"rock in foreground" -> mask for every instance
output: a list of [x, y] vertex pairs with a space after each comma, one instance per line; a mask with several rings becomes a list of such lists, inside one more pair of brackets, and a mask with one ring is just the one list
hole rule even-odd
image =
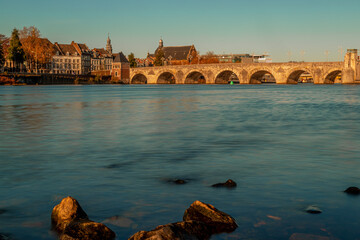
[[133, 235], [129, 240], [153, 240], [157, 239], [166, 240], [205, 240], [209, 239], [211, 235], [209, 227], [205, 223], [194, 221], [185, 221], [183, 222], [173, 223], [165, 225], [161, 225], [153, 230], [149, 231], [141, 231]]
[[238, 227], [234, 219], [229, 215], [217, 209], [212, 205], [203, 203], [199, 201], [195, 201], [185, 212], [183, 218], [184, 221], [190, 221], [190, 220], [203, 222], [208, 225], [211, 229], [211, 233], [214, 234], [225, 232], [232, 232]]
[[87, 220], [82, 220], [78, 221], [72, 221], [65, 229], [63, 233], [60, 238], [60, 240], [78, 240], [89, 239], [93, 240], [114, 239], [115, 237], [115, 233], [103, 224]]
[[360, 189], [357, 187], [350, 187], [348, 188], [344, 191], [344, 192], [348, 194], [355, 195], [359, 195], [360, 193]]
[[173, 223], [159, 226], [153, 230], [149, 231], [141, 231], [133, 235], [129, 240], [202, 240], [206, 240], [210, 239], [211, 235], [214, 234], [234, 231], [237, 227], [235, 220], [227, 214], [218, 210], [210, 204], [206, 204], [196, 200], [184, 213], [183, 222]]
[[228, 180], [224, 183], [218, 183], [211, 186], [213, 187], [224, 187], [233, 188], [237, 186], [236, 182], [230, 179]]
[[55, 231], [59, 232], [63, 232], [68, 224], [72, 221], [75, 220], [87, 220], [89, 219], [87, 215], [81, 207], [77, 200], [69, 196], [63, 199], [62, 200], [60, 204], [56, 205], [53, 209], [51, 217], [52, 226]]
[[89, 220], [88, 216], [77, 201], [77, 200], [71, 197], [67, 197], [62, 200], [60, 204], [56, 205], [53, 210], [51, 217], [52, 227], [59, 235], [59, 239], [64, 240], [78, 240], [82, 239], [93, 240], [111, 240], [115, 238], [115, 233], [110, 229], [103, 224], [94, 222]]

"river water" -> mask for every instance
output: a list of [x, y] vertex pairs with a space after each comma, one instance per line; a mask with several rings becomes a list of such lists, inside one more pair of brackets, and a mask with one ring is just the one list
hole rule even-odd
[[[359, 239], [360, 197], [346, 195], [343, 190], [350, 186], [360, 186], [360, 86], [299, 84], [295, 85], [170, 85], [126, 86], [98, 85], [86, 86], [46, 86], [0, 87], [0, 232], [16, 239], [55, 239], [50, 230], [50, 217], [52, 209], [64, 197], [69, 195], [77, 199], [93, 221], [104, 222], [116, 232], [118, 239], [126, 239], [136, 232], [142, 230], [150, 230], [159, 225], [182, 220], [183, 212], [196, 200], [211, 204], [234, 217], [240, 226], [234, 233], [215, 236], [211, 239], [289, 239], [293, 233], [307, 233], [341, 239]], [[230, 178], [238, 183], [235, 189], [211, 188], [212, 184], [225, 181]], [[303, 210], [310, 205], [316, 205], [324, 212], [316, 215], [307, 213]], [[174, 179], [184, 179], [189, 182], [184, 185], [176, 185], [169, 182]], [[114, 221], [105, 220], [114, 216]]]

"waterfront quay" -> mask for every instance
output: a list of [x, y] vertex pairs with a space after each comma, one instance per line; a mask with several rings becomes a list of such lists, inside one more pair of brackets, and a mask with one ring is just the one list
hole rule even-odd
[[[111, 75], [98, 76], [94, 75], [52, 74], [31, 74], [25, 73], [3, 75], [20, 81], [29, 84], [83, 84], [106, 83], [139, 84], [227, 84], [231, 82], [242, 84], [259, 84], [269, 82], [279, 84], [297, 84], [305, 73], [311, 78], [314, 84], [331, 84], [339, 82], [343, 84], [360, 84], [360, 65], [357, 51], [348, 51], [343, 62], [298, 62], [276, 63], [228, 63], [179, 65], [170, 65], [155, 67], [146, 67], [130, 68], [130, 77], [116, 82], [112, 81]], [[267, 80], [266, 76], [270, 77]], [[342, 80], [337, 82], [338, 79]]]

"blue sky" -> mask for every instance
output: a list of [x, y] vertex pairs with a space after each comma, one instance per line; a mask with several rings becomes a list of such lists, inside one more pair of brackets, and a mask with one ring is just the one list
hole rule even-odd
[[[34, 25], [41, 30], [42, 37], [47, 37], [51, 42], [69, 43], [73, 40], [77, 42], [85, 43], [91, 48], [98, 48], [105, 47], [108, 31], [110, 35], [114, 51], [123, 51], [126, 55], [133, 51], [136, 57], [145, 57], [148, 51], [153, 52], [157, 46], [161, 35], [165, 46], [186, 45], [194, 44], [197, 49], [204, 55], [208, 50], [217, 53], [250, 53], [261, 54], [267, 51], [275, 61], [301, 60], [310, 61], [326, 61], [325, 51], [329, 51], [328, 60], [338, 61], [339, 57], [339, 48], [360, 48], [360, 32], [358, 16], [360, 8], [360, 0], [304, 0], [300, 1], [284, 0], [217, 0], [191, 0], [174, 1], [170, 0], [136, 1], [109, 0], [105, 1], [83, 0], [64, 0], [60, 1], [42, 0], [25, 0], [9, 1], [1, 0], [0, 17], [0, 33], [10, 35], [13, 28], [20, 28]], [[300, 51], [305, 51], [302, 58]]]

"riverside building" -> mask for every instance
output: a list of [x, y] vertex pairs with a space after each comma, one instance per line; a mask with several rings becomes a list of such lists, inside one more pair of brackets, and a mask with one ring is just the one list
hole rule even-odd
[[91, 56], [92, 52], [89, 49], [86, 44], [75, 43], [74, 41], [69, 44], [61, 44], [55, 43], [55, 55], [53, 56], [52, 67], [52, 73], [57, 74], [78, 74], [76, 75], [90, 74], [91, 70]]
[[101, 71], [106, 71], [110, 72], [112, 68], [113, 59], [112, 50], [111, 39], [110, 41], [109, 35], [107, 41], [106, 49], [102, 48], [94, 48], [92, 51], [91, 66], [91, 70], [92, 72]]

